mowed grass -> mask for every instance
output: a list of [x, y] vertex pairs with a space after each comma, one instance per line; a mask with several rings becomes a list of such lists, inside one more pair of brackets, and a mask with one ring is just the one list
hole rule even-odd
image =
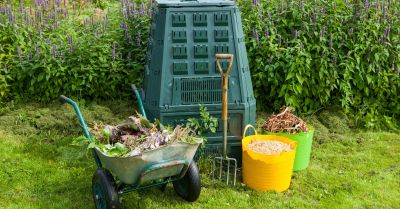
[[[316, 127], [316, 134], [313, 147], [311, 163], [307, 170], [294, 173], [290, 189], [282, 193], [253, 191], [243, 186], [227, 187], [222, 182], [210, 179], [210, 163], [206, 160], [199, 161], [202, 177], [202, 192], [199, 200], [193, 203], [187, 203], [176, 195], [170, 184], [164, 193], [156, 188], [130, 193], [121, 197], [123, 208], [399, 208], [400, 202], [400, 134], [394, 133], [350, 129], [348, 121], [342, 113], [333, 111], [323, 111], [307, 120]], [[96, 168], [93, 159], [84, 148], [70, 145], [73, 139], [82, 134], [73, 109], [65, 104], [56, 103], [47, 105], [25, 104], [4, 112], [0, 116], [0, 208], [94, 208], [91, 189], [91, 179]], [[135, 111], [127, 102], [115, 102], [100, 104], [85, 104], [81, 101], [82, 111], [90, 127], [94, 122], [115, 123], [120, 122]]]

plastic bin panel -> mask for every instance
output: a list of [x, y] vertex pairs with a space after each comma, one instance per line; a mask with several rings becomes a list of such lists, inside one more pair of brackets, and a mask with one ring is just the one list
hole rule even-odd
[[174, 46], [173, 49], [173, 58], [176, 59], [186, 59], [187, 57], [187, 50], [186, 46]]
[[193, 16], [193, 25], [196, 26], [207, 26], [207, 14], [205, 13], [194, 13]]
[[172, 26], [175, 27], [185, 27], [186, 25], [186, 18], [185, 14], [181, 13], [175, 13], [177, 14], [172, 14]]
[[206, 45], [198, 45], [194, 46], [194, 57], [197, 58], [207, 58], [208, 56], [208, 46]]

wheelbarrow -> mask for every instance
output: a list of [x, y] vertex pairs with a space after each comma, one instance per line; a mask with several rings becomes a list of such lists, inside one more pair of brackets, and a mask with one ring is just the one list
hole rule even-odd
[[[116, 209], [120, 208], [120, 203], [119, 196], [130, 192], [152, 187], [159, 186], [163, 191], [169, 182], [173, 182], [173, 187], [177, 194], [187, 201], [192, 202], [198, 199], [201, 188], [200, 175], [196, 163], [192, 160], [199, 146], [203, 142], [200, 137], [196, 143], [176, 142], [168, 145], [162, 146], [156, 149], [143, 152], [139, 155], [128, 157], [111, 157], [104, 154], [100, 149], [96, 147], [91, 149], [97, 168], [92, 179], [92, 190], [94, 203], [97, 209]], [[73, 100], [61, 94], [60, 98], [71, 104], [76, 113], [84, 133], [88, 140], [93, 140], [91, 137], [84, 119], [78, 106]]]

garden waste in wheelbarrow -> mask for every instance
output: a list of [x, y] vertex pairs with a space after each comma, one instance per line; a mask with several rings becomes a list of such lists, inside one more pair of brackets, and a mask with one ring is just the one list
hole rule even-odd
[[[96, 208], [120, 208], [119, 195], [125, 193], [155, 186], [161, 186], [164, 190], [167, 183], [173, 182], [174, 188], [177, 194], [187, 201], [195, 201], [199, 197], [200, 191], [200, 177], [198, 169], [193, 159], [197, 149], [202, 142], [202, 138], [196, 138], [195, 143], [181, 142], [181, 141], [166, 145], [161, 146], [155, 149], [144, 151], [137, 155], [124, 157], [118, 156], [108, 156], [98, 147], [93, 148], [92, 152], [98, 168], [94, 174], [92, 181], [92, 186], [93, 196]], [[93, 141], [77, 104], [71, 99], [64, 96], [59, 97], [72, 105], [79, 119], [80, 124], [87, 139]], [[118, 178], [114, 178], [113, 174]]]

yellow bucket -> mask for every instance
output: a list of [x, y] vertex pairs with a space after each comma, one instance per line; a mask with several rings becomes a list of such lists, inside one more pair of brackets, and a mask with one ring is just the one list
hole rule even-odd
[[[262, 191], [273, 190], [280, 192], [287, 190], [290, 185], [294, 162], [297, 142], [284, 137], [272, 135], [258, 135], [256, 129], [251, 125], [247, 125], [244, 130], [242, 142], [242, 155], [243, 183], [253, 189]], [[254, 140], [276, 140], [291, 145], [292, 150], [288, 152], [284, 152], [277, 155], [272, 155], [260, 154], [248, 149], [246, 146]], [[246, 132], [248, 128], [253, 128], [255, 135], [249, 136], [245, 136]]]

